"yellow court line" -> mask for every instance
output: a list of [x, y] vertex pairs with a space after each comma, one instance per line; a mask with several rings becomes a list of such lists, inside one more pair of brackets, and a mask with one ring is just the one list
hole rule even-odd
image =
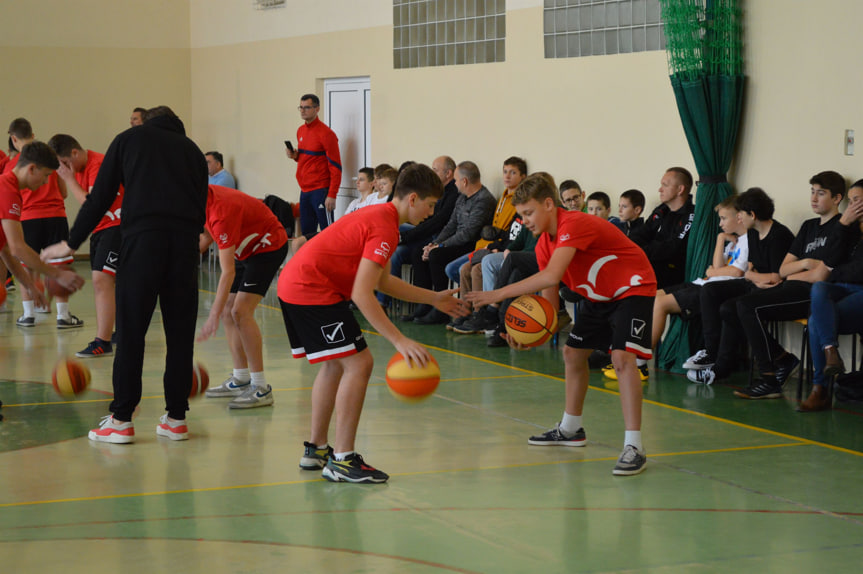
[[[322, 477], [312, 479], [255, 484], [161, 491], [60, 499], [6, 503], [0, 503], [1, 508], [71, 502], [83, 502], [164, 495], [213, 492], [288, 485], [305, 484], [324, 480]], [[390, 474], [399, 477], [499, 470], [580, 463], [618, 461], [618, 455], [606, 457], [586, 458], [492, 466], [458, 468], [454, 469], [440, 469]], [[780, 448], [792, 446], [810, 446], [806, 443], [784, 443], [780, 444], [742, 447], [654, 454], [649, 454], [647, 458], [656, 457], [684, 456], [776, 448]]]
[[[731, 420], [654, 401], [643, 398], [644, 403], [692, 415], [746, 429], [756, 431], [791, 440], [813, 445], [856, 456], [863, 457], [863, 452], [853, 450], [771, 430], [742, 423]], [[501, 363], [430, 345], [424, 345], [428, 348], [457, 356], [482, 362], [493, 365], [558, 381], [564, 382], [563, 378]], [[589, 389], [619, 396], [619, 392], [613, 391], [590, 385]], [[383, 336], [376, 332], [364, 330], [364, 332], [379, 336]]]

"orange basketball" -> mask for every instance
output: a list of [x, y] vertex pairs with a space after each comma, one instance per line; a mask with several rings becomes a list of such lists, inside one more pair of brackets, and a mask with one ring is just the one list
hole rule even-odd
[[390, 391], [396, 398], [410, 402], [419, 402], [431, 396], [438, 386], [440, 379], [440, 368], [433, 356], [424, 368], [414, 364], [412, 368], [400, 353], [396, 353], [389, 361], [386, 371], [386, 381]]
[[554, 335], [557, 329], [557, 312], [545, 298], [531, 294], [521, 296], [513, 301], [508, 308], [505, 317], [505, 327], [508, 334], [517, 342], [527, 347], [533, 347], [541, 345]]
[[52, 374], [52, 383], [57, 393], [64, 397], [69, 398], [81, 393], [87, 389], [90, 383], [91, 377], [89, 369], [80, 362], [71, 358], [62, 358], [56, 364]]
[[193, 398], [204, 394], [204, 393], [208, 387], [209, 381], [209, 376], [207, 371], [201, 363], [196, 363], [193, 369], [192, 378], [192, 384], [189, 396], [189, 398]]
[[[45, 276], [44, 286], [45, 290], [53, 297], [64, 296], [70, 296], [73, 292], [64, 287], [56, 280], [52, 277]], [[71, 270], [72, 268], [67, 265], [61, 265], [56, 268], [63, 270]], [[38, 282], [37, 287], [38, 289]]]

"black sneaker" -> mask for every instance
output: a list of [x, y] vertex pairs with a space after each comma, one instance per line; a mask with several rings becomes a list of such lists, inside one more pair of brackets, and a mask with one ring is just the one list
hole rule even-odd
[[686, 372], [687, 379], [693, 382], [708, 385], [712, 385], [715, 380], [715, 373], [712, 368], [705, 368], [701, 369], [691, 369]]
[[790, 377], [800, 364], [800, 360], [796, 356], [791, 353], [786, 353], [785, 356], [775, 362], [775, 377], [778, 384], [781, 385]]
[[580, 428], [574, 435], [567, 437], [560, 428], [559, 423], [556, 427], [538, 436], [531, 436], [528, 441], [529, 444], [540, 446], [572, 446], [581, 447], [586, 445], [586, 434], [583, 428]]
[[57, 318], [57, 329], [63, 329], [76, 328], [83, 327], [84, 321], [73, 315], [69, 315], [68, 318]]
[[35, 326], [35, 316], [28, 317], [21, 315], [16, 321], [16, 326], [23, 327], [27, 328]]
[[682, 368], [689, 370], [697, 370], [711, 368], [715, 365], [715, 360], [709, 356], [706, 350], [702, 349], [689, 358], [683, 363]]
[[333, 449], [330, 445], [325, 449], [320, 449], [315, 445], [309, 442], [304, 442], [305, 451], [298, 466], [303, 470], [319, 470], [325, 467], [327, 463], [333, 456]]
[[389, 475], [365, 463], [361, 455], [357, 453], [352, 453], [346, 457], [344, 461], [338, 461], [333, 457], [328, 460], [322, 471], [322, 476], [327, 480], [333, 482], [372, 483], [383, 483], [388, 480]]
[[462, 325], [469, 317], [458, 317], [453, 319], [448, 323], [446, 325], [446, 330], [453, 331], [455, 327]]
[[428, 313], [413, 320], [413, 323], [417, 324], [428, 325], [444, 324], [448, 323], [450, 319], [449, 316], [435, 308], [433, 308]]
[[740, 398], [756, 400], [759, 399], [778, 399], [783, 397], [782, 392], [782, 385], [771, 381], [763, 380], [756, 381], [750, 386], [742, 390], [735, 390], [734, 395]]
[[627, 476], [641, 473], [645, 469], [646, 463], [646, 458], [645, 454], [640, 452], [637, 448], [632, 445], [626, 445], [613, 470], [613, 474], [619, 476]]
[[76, 353], [76, 357], [83, 358], [90, 358], [113, 355], [112, 343], [96, 338], [88, 344], [87, 348]]
[[492, 348], [499, 347], [507, 347], [508, 345], [507, 341], [502, 337], [502, 330], [496, 329], [494, 333], [487, 341], [487, 346]]
[[482, 312], [480, 313], [476, 313], [461, 325], [453, 329], [455, 332], [463, 334], [483, 333], [487, 330], [494, 330], [497, 326], [497, 318], [495, 313], [494, 319], [483, 312]]

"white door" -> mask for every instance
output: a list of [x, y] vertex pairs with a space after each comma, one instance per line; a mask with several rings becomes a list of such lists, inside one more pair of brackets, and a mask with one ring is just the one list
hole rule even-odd
[[335, 218], [342, 216], [350, 202], [358, 196], [355, 183], [358, 171], [362, 167], [371, 165], [370, 102], [370, 77], [365, 77], [327, 79], [324, 83], [324, 104], [325, 122], [338, 135], [342, 169], [342, 179], [337, 199]]

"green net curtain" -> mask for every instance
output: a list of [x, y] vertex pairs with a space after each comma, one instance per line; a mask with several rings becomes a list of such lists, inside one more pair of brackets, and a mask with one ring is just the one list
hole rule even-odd
[[[682, 124], [698, 172], [694, 221], [689, 234], [686, 271], [688, 282], [700, 277], [711, 261], [718, 228], [715, 206], [733, 192], [726, 178], [734, 154], [743, 99], [744, 83], [741, 43], [741, 20], [738, 0], [661, 0], [671, 82]], [[681, 363], [692, 353], [689, 347], [689, 323], [673, 316], [659, 354], [660, 367], [679, 372]]]

